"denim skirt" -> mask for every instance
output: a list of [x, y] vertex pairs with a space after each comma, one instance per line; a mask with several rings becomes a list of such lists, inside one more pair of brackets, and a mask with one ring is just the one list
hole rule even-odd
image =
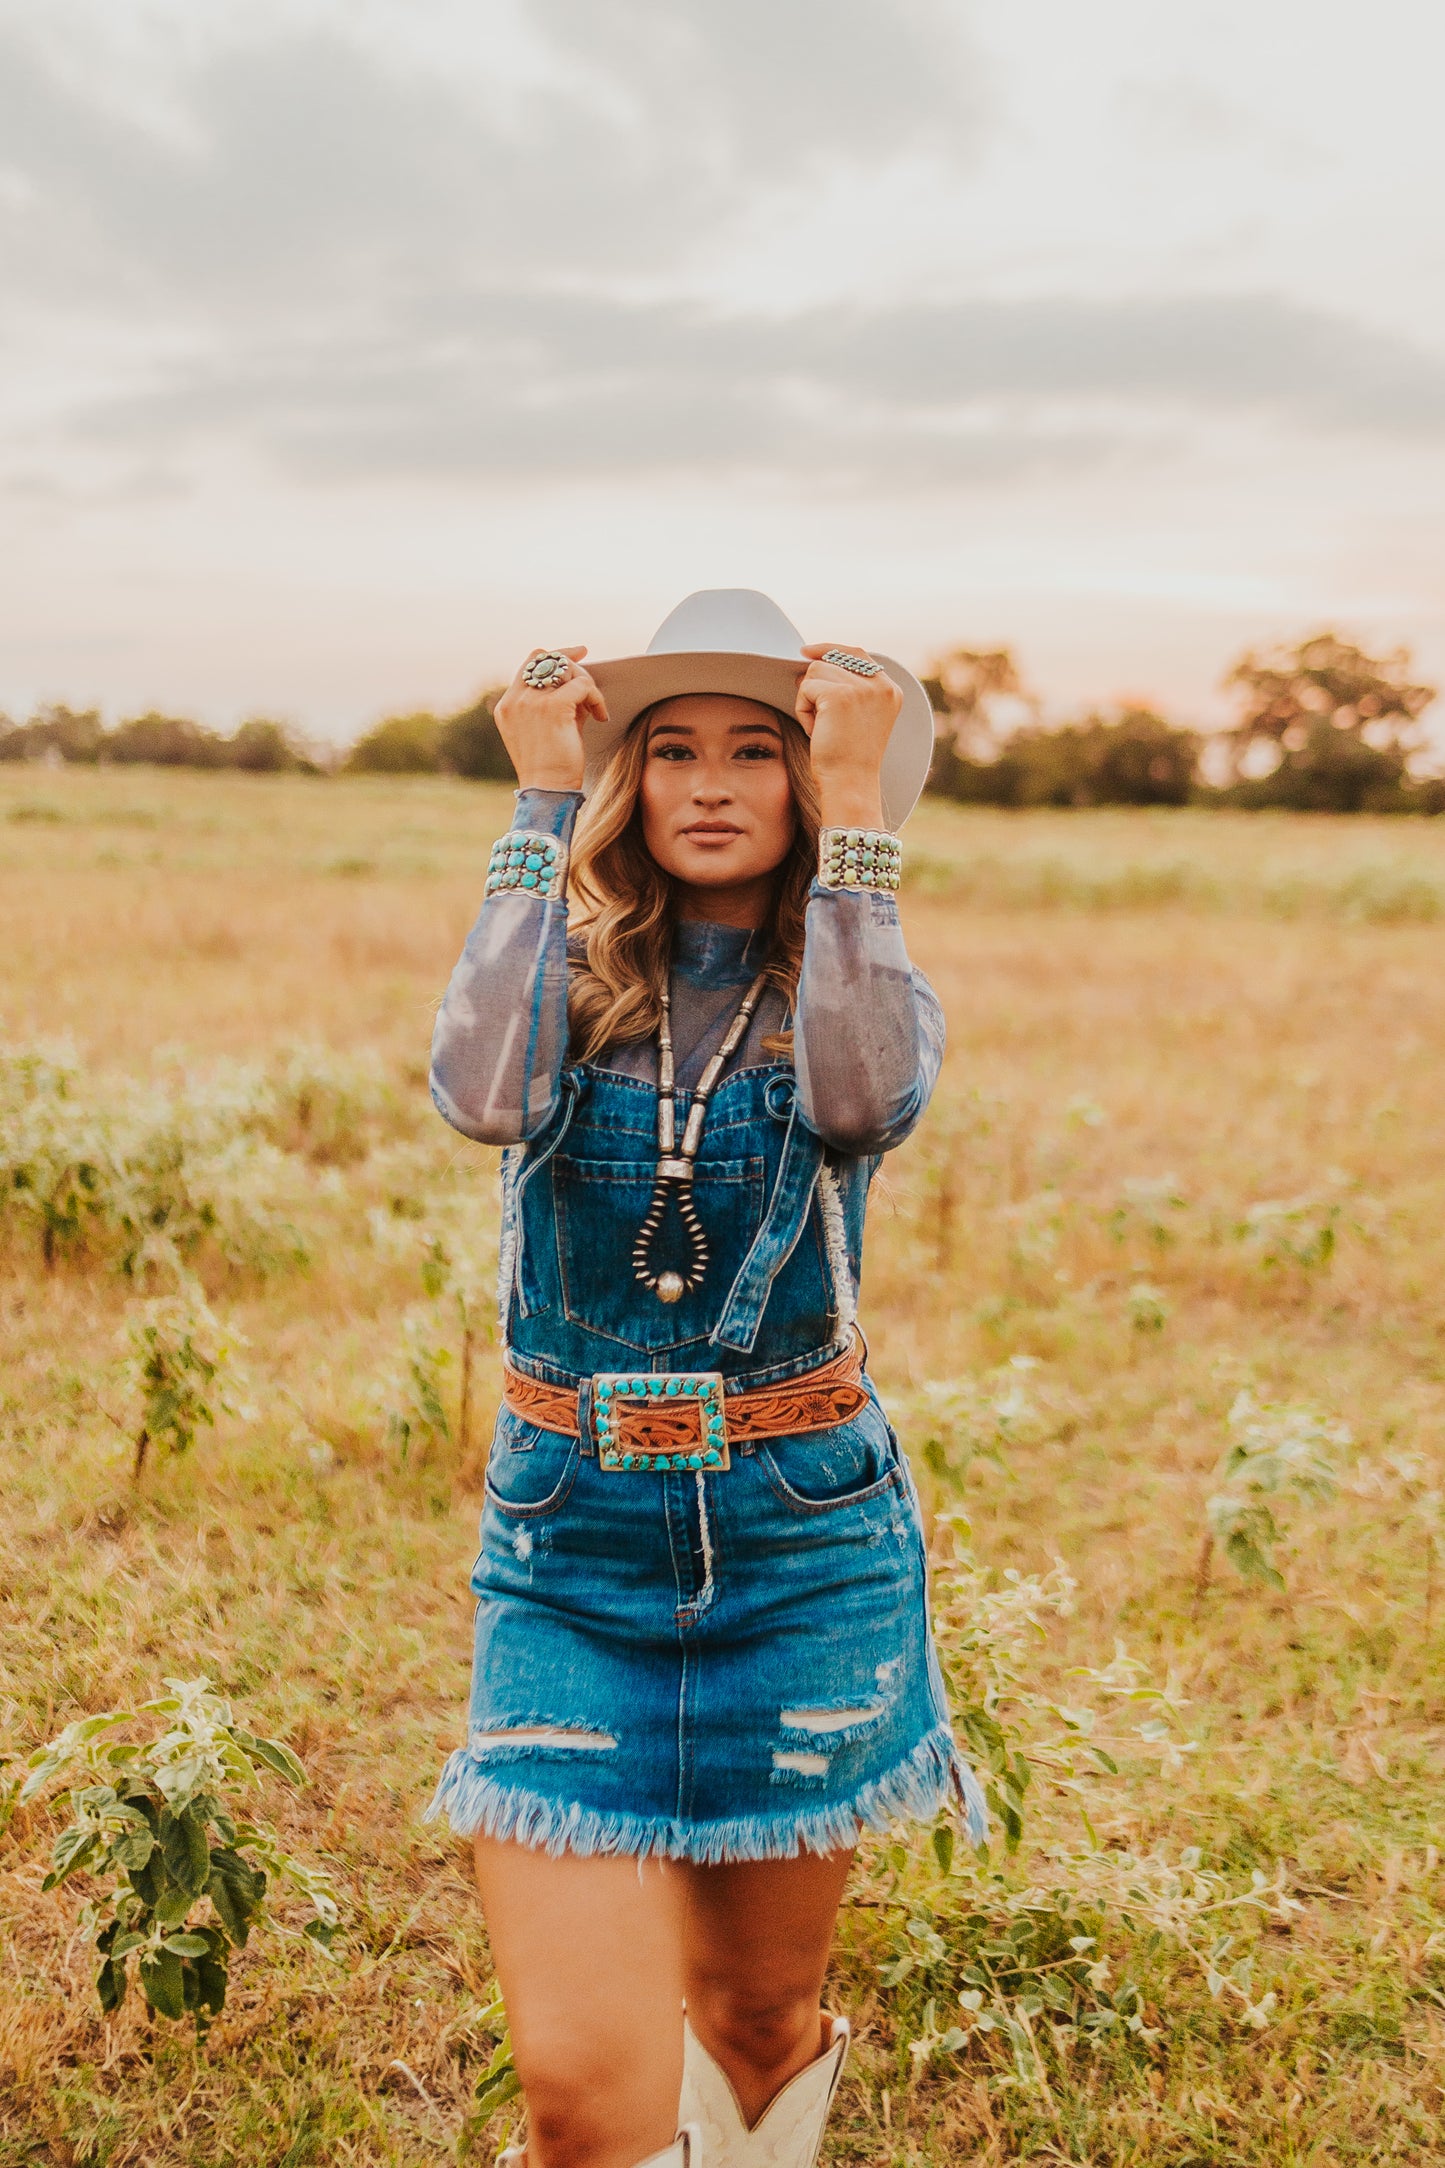
[[454, 1828], [560, 1853], [655, 1855], [715, 1864], [849, 1848], [862, 1833], [960, 1805], [975, 1841], [986, 1826], [980, 1787], [956, 1751], [928, 1618], [923, 1531], [912, 1474], [875, 1396], [857, 1417], [830, 1430], [735, 1447], [723, 1471], [611, 1472], [570, 1438], [501, 1411], [489, 1460], [479, 1556], [470, 1583], [478, 1600], [467, 1744], [448, 1759], [428, 1815], [447, 1814]]

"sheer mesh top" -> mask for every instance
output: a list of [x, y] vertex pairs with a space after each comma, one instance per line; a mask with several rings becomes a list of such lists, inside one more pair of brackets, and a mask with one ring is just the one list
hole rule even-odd
[[[815, 883], [807, 905], [804, 962], [792, 1027], [802, 1117], [827, 1143], [851, 1153], [878, 1153], [903, 1140], [922, 1114], [939, 1070], [945, 1041], [942, 1013], [933, 990], [908, 960], [894, 898], [890, 894], [825, 889]], [[566, 1005], [569, 959], [586, 955], [581, 936], [568, 937], [566, 905], [510, 889], [485, 900], [444, 995], [433, 1036], [430, 1087], [437, 1107], [452, 1126], [475, 1140], [508, 1145], [540, 1134], [556, 1106], [568, 1039]], [[708, 920], [682, 920], [675, 926], [670, 987], [678, 1086], [687, 1091], [723, 1037], [743, 992], [764, 962], [766, 936]], [[581, 796], [571, 793], [519, 791], [513, 828], [570, 839]], [[731, 1069], [769, 1062], [763, 1042], [790, 1023], [783, 997], [770, 987], [764, 994]], [[657, 1043], [650, 1038], [608, 1047], [599, 1059], [610, 1070], [656, 1083]]]

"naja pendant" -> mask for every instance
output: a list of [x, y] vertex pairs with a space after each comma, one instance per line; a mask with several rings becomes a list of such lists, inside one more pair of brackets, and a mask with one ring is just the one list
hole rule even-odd
[[[699, 1220], [692, 1195], [690, 1163], [661, 1160], [652, 1197], [634, 1245], [632, 1264], [635, 1277], [665, 1304], [673, 1304], [700, 1287], [705, 1277], [709, 1255], [706, 1236]], [[664, 1223], [669, 1198], [676, 1196], [678, 1215], [689, 1246], [689, 1259], [685, 1273], [669, 1268], [659, 1272], [653, 1271], [651, 1251]]]

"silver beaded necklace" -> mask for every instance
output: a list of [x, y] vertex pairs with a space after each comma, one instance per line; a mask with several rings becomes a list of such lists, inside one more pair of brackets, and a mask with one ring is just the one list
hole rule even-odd
[[[670, 1021], [670, 993], [666, 981], [661, 991], [658, 1042], [657, 1162], [653, 1195], [634, 1244], [632, 1263], [635, 1278], [668, 1305], [701, 1286], [708, 1264], [708, 1245], [692, 1199], [692, 1179], [708, 1103], [724, 1068], [741, 1043], [768, 979], [766, 970], [753, 979], [719, 1047], [706, 1064], [692, 1093], [680, 1142], [678, 1138], [679, 1109]], [[679, 1217], [690, 1247], [686, 1272], [668, 1269], [655, 1273], [651, 1263], [652, 1246], [662, 1226], [670, 1195], [676, 1195]]]

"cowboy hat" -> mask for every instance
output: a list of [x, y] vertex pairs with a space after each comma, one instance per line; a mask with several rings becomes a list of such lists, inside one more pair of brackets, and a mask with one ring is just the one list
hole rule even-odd
[[[766, 595], [747, 589], [700, 590], [684, 599], [663, 622], [644, 654], [586, 665], [608, 705], [608, 722], [586, 721], [582, 732], [586, 763], [584, 793], [593, 790], [610, 756], [637, 715], [659, 700], [695, 693], [723, 694], [752, 699], [792, 716], [799, 682], [810, 665], [798, 630]], [[932, 757], [934, 726], [932, 706], [921, 684], [904, 666], [884, 654], [873, 655], [903, 694], [903, 705], [892, 730], [880, 772], [885, 824], [895, 832], [907, 818], [921, 793]]]

